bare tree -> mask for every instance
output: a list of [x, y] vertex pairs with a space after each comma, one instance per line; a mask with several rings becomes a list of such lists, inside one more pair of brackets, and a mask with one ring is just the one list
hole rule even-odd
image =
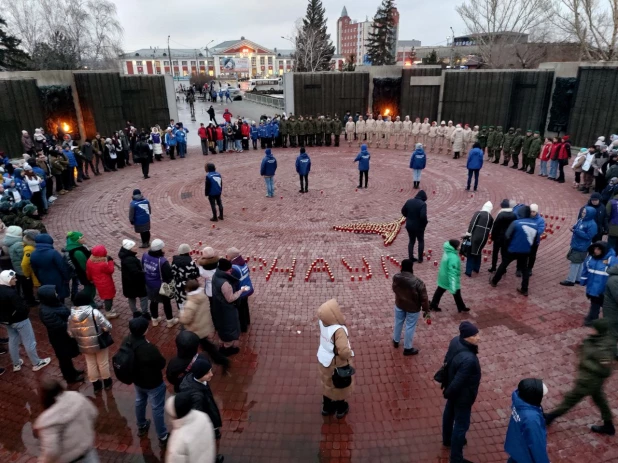
[[548, 28], [552, 26], [550, 20], [553, 10], [552, 0], [467, 0], [456, 8], [458, 13], [466, 25], [468, 32], [472, 34], [478, 48], [480, 57], [485, 66], [496, 68], [506, 67], [504, 56], [508, 53], [513, 53], [513, 45], [518, 44], [524, 41], [524, 37], [539, 28]]
[[12, 33], [22, 40], [25, 49], [31, 53], [36, 49], [41, 50], [39, 44], [50, 43], [60, 34], [73, 44], [79, 67], [106, 69], [114, 66], [115, 58], [122, 52], [121, 43], [123, 30], [117, 17], [116, 5], [109, 0], [0, 0], [0, 6], [6, 11]]
[[576, 41], [580, 47], [580, 59], [591, 60], [602, 60], [609, 61], [617, 59], [618, 33], [618, 0], [558, 0], [556, 11], [556, 17], [559, 21], [561, 26], [560, 30], [564, 31], [567, 39]]
[[[332, 48], [324, 39], [323, 35], [319, 29], [310, 27], [305, 27], [296, 38], [295, 65], [298, 71], [309, 72], [314, 72], [326, 70], [330, 67], [330, 59], [333, 55]], [[327, 62], [327, 67], [324, 66]]]

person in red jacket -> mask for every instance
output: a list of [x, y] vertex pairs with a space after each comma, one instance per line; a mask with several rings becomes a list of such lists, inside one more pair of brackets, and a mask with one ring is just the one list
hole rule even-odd
[[558, 158], [560, 151], [562, 147], [562, 141], [561, 137], [554, 137], [550, 157], [550, 168], [549, 172], [548, 179], [552, 180], [557, 181], [558, 177], [558, 167], [559, 163]]
[[567, 165], [568, 161], [571, 156], [571, 149], [570, 136], [566, 135], [562, 137], [562, 145], [558, 153], [558, 159], [559, 175], [557, 180], [560, 184], [565, 182], [564, 170], [564, 166]]
[[228, 123], [231, 123], [231, 118], [232, 120], [233, 115], [230, 111], [229, 113], [229, 109], [226, 108], [223, 115], [224, 120]]
[[546, 138], [539, 157], [540, 161], [540, 172], [539, 176], [544, 177], [548, 176], [547, 166], [549, 161], [552, 148], [552, 142], [550, 138]]
[[114, 263], [112, 258], [108, 256], [106, 248], [102, 245], [97, 245], [91, 249], [91, 255], [86, 264], [86, 276], [95, 286], [100, 298], [104, 301], [105, 308], [108, 317], [117, 315], [112, 310], [113, 302], [116, 292], [115, 285], [112, 276], [114, 272]]
[[221, 126], [217, 126], [216, 129], [216, 139], [218, 152], [221, 153], [224, 151], [223, 140], [224, 142], [224, 134], [223, 130]]
[[209, 147], [210, 151], [212, 154], [216, 154], [216, 136], [217, 138], [216, 128], [214, 123], [210, 122], [206, 130], [207, 130], [207, 137], [209, 141]]
[[249, 146], [250, 128], [249, 124], [245, 121], [241, 123], [242, 144], [242, 149], [245, 150], [249, 150]]
[[203, 123], [200, 123], [200, 128], [199, 128], [197, 133], [200, 138], [201, 142], [201, 146], [203, 155], [208, 155], [208, 133]]

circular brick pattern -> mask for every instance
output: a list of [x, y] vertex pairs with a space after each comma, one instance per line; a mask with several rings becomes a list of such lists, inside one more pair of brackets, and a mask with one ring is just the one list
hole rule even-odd
[[[404, 229], [390, 247], [385, 248], [381, 236], [336, 232], [332, 226], [355, 222], [390, 222], [399, 218], [404, 201], [414, 196], [408, 152], [372, 148], [369, 188], [356, 190], [358, 171], [353, 161], [358, 150], [343, 143], [341, 148], [307, 148], [312, 160], [308, 194], [300, 194], [294, 166], [297, 149], [273, 149], [278, 162], [274, 199], [265, 198], [265, 185], [258, 173], [263, 151], [203, 156], [192, 147], [186, 159], [154, 163], [150, 179], [144, 180], [135, 166], [82, 183], [78, 190], [57, 200], [46, 222], [59, 247], [68, 230], [82, 230], [89, 245], [102, 244], [116, 257], [122, 238], [138, 239], [127, 219], [132, 190], [139, 187], [153, 205], [153, 237], [165, 240], [168, 259], [182, 242], [197, 248], [210, 245], [223, 255], [228, 247], [237, 246], [244, 255], [266, 259], [265, 267], [251, 259], [255, 295], [250, 300], [252, 323], [249, 333], [241, 337], [241, 353], [233, 358], [231, 376], [223, 377], [218, 369], [212, 386], [224, 418], [221, 451], [229, 462], [365, 462], [448, 461], [448, 451], [441, 446], [441, 414], [444, 403], [439, 386], [432, 379], [461, 320], [468, 319], [479, 325], [482, 338], [479, 355], [483, 376], [464, 455], [473, 461], [504, 462], [503, 444], [510, 413], [510, 396], [520, 379], [532, 376], [543, 378], [550, 391], [544, 402], [546, 410], [555, 406], [572, 383], [576, 359], [575, 348], [588, 331], [580, 327], [588, 306], [582, 287], [566, 288], [557, 285], [569, 269], [566, 254], [577, 210], [588, 200], [566, 184], [562, 185], [487, 162], [481, 172], [478, 192], [465, 192], [465, 159], [453, 160], [448, 155], [430, 154], [420, 185], [428, 194], [428, 225], [425, 250], [433, 250], [429, 261], [415, 267], [415, 274], [425, 281], [431, 298], [444, 241], [463, 236], [474, 212], [491, 199], [495, 215], [503, 198], [539, 204], [541, 214], [554, 216], [555, 233], [542, 242], [527, 298], [517, 295], [514, 263], [495, 290], [487, 284], [487, 262], [472, 279], [462, 276], [462, 296], [472, 310], [468, 315], [458, 314], [448, 292], [441, 303], [444, 312], [432, 315], [432, 325], [419, 322], [414, 342], [421, 355], [406, 358], [391, 346], [394, 301], [390, 281], [381, 269], [381, 256], [391, 255], [400, 261], [407, 256], [407, 236]], [[316, 357], [319, 334], [316, 315], [318, 306], [334, 296], [343, 307], [355, 356], [357, 390], [350, 401], [351, 411], [344, 420], [320, 416], [321, 396]], [[160, 452], [153, 428], [149, 443], [136, 438], [132, 388], [115, 382], [113, 391], [94, 399], [101, 413], [97, 427], [97, 444], [102, 461], [117, 462], [155, 461]], [[25, 367], [20, 373], [7, 372], [0, 382], [4, 436], [0, 446], [0, 459], [25, 461], [37, 453], [37, 442], [21, 430], [41, 412], [33, 390], [38, 376], [59, 374], [57, 361], [38, 374]], [[547, 438], [552, 462], [617, 461], [618, 452], [609, 439], [591, 434], [585, 425], [600, 421], [597, 409], [580, 405], [553, 425]], [[211, 226], [209, 204], [204, 195], [204, 162], [214, 162], [223, 177], [224, 221]], [[169, 358], [175, 354], [174, 339], [178, 330], [160, 326], [149, 331], [148, 337]], [[127, 329], [130, 312], [121, 292], [118, 272], [116, 306], [122, 315], [114, 323], [115, 352]], [[41, 355], [53, 353], [34, 309], [32, 316]], [[352, 268], [361, 267], [365, 255], [374, 277], [361, 281], [340, 262], [343, 256]], [[331, 282], [326, 272], [313, 272], [306, 283], [304, 274], [318, 257], [328, 262], [336, 281]], [[265, 275], [276, 257], [278, 268], [291, 268], [296, 257], [295, 277], [289, 282], [289, 273], [274, 272], [268, 282]], [[618, 400], [615, 378], [605, 386], [611, 404]], [[392, 262], [385, 263], [390, 277], [398, 270]], [[82, 384], [80, 391], [92, 397], [91, 386]]]

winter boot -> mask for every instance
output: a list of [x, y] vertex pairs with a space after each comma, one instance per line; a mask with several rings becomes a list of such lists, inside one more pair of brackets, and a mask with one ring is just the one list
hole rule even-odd
[[112, 382], [113, 382], [111, 377], [103, 380], [103, 385], [105, 390], [111, 390], [112, 388]]
[[103, 385], [102, 381], [98, 380], [94, 382], [92, 382], [93, 388], [95, 393], [100, 392], [102, 389]]
[[596, 425], [591, 426], [591, 431], [595, 433], [604, 434], [612, 436], [615, 435], [615, 428], [612, 421], [610, 420], [608, 421], [604, 421], [604, 423], [602, 426]]

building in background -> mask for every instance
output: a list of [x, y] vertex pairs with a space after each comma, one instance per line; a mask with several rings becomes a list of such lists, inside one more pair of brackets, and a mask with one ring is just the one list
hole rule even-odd
[[208, 49], [175, 49], [159, 48], [143, 49], [121, 55], [120, 59], [122, 72], [127, 75], [144, 75], [173, 74], [176, 78], [187, 79], [194, 74], [202, 74], [214, 77], [232, 77], [245, 78], [249, 77], [281, 75], [294, 69], [294, 62], [292, 56], [293, 50], [287, 50], [269, 49], [242, 37], [240, 39], [222, 42]]
[[[373, 29], [372, 22], [368, 17], [364, 22], [359, 22], [350, 18], [345, 5], [337, 22], [337, 54], [348, 58], [353, 54], [355, 58], [355, 65], [367, 64], [367, 47], [369, 39], [369, 34]], [[399, 30], [399, 14], [396, 8], [394, 9], [395, 27], [395, 37], [398, 42]], [[399, 44], [396, 44], [397, 49]]]
[[416, 48], [421, 47], [421, 41], [417, 40], [399, 40], [397, 44], [397, 54], [396, 61], [398, 65], [407, 66], [412, 66], [416, 59]]

